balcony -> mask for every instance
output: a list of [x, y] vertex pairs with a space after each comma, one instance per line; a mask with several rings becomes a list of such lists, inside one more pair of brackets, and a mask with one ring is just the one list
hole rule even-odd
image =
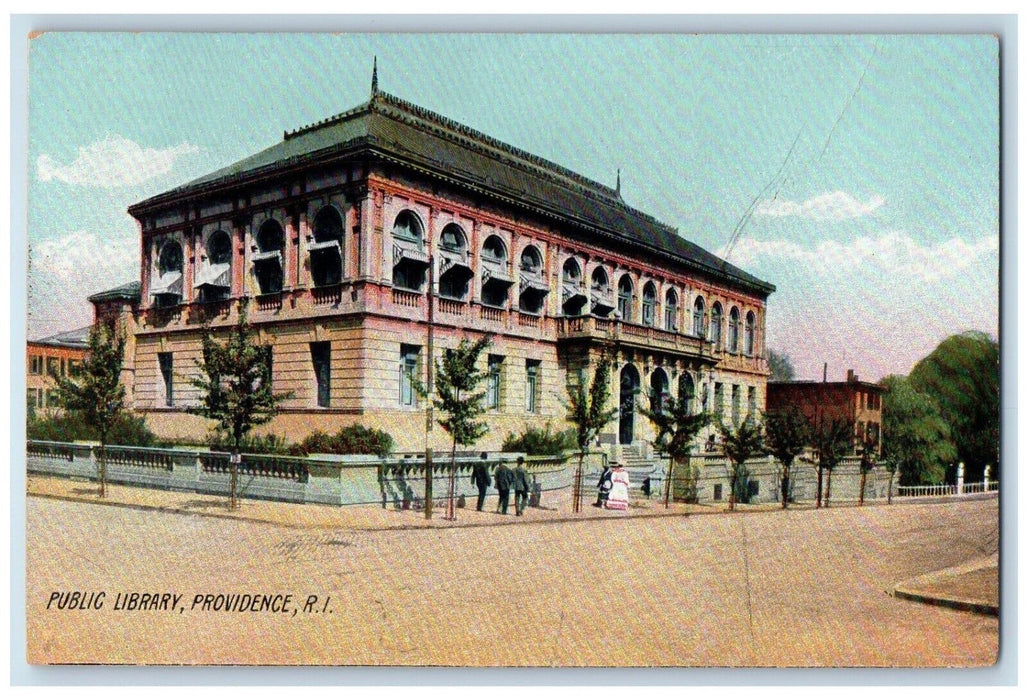
[[575, 340], [616, 341], [626, 345], [693, 356], [699, 356], [714, 360], [709, 343], [694, 337], [643, 325], [588, 316], [557, 318], [557, 328], [558, 340]]

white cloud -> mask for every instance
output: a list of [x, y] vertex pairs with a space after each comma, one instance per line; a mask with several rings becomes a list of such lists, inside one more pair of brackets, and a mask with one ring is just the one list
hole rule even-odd
[[41, 155], [37, 160], [37, 176], [43, 182], [54, 180], [68, 184], [105, 187], [115, 187], [136, 185], [169, 172], [181, 157], [198, 152], [198, 147], [188, 144], [181, 144], [165, 149], [147, 148], [119, 135], [111, 135], [102, 140], [81, 148], [76, 159], [69, 164], [60, 164], [48, 155]]
[[28, 280], [29, 338], [37, 337], [86, 325], [92, 321], [92, 307], [86, 299], [89, 295], [139, 279], [139, 246], [134, 236], [122, 234], [105, 236], [85, 231], [74, 231], [58, 238], [45, 240], [30, 244]]
[[973, 265], [986, 256], [995, 255], [998, 259], [999, 239], [995, 233], [972, 241], [956, 237], [935, 244], [922, 244], [904, 232], [894, 231], [872, 237], [864, 236], [849, 241], [824, 240], [811, 247], [784, 240], [763, 240], [744, 238], [738, 241], [732, 251], [732, 263], [744, 267], [762, 263], [762, 267], [778, 263], [798, 265], [819, 276], [827, 277], [863, 270], [895, 277], [896, 281], [911, 279], [930, 281], [951, 277]]
[[857, 218], [870, 214], [884, 204], [885, 199], [877, 195], [864, 202], [843, 191], [836, 191], [812, 198], [800, 203], [784, 200], [770, 199], [758, 203], [753, 213], [758, 216], [779, 217], [787, 217], [792, 216], [817, 220], [841, 220]]

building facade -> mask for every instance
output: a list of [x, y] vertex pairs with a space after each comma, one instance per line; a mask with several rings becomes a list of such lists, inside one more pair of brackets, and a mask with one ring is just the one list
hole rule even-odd
[[131, 317], [134, 341], [125, 365], [132, 378], [131, 401], [157, 433], [170, 438], [203, 435], [207, 424], [183, 410], [199, 399], [188, 378], [196, 373], [202, 327], [224, 330], [237, 322], [242, 304], [269, 354], [275, 391], [292, 393], [266, 431], [298, 440], [316, 428], [331, 432], [356, 422], [390, 431], [404, 451], [447, 445], [447, 435], [426, 416], [430, 404], [416, 389], [427, 383], [430, 361], [468, 337], [490, 334], [494, 340], [483, 362], [489, 432], [478, 447], [495, 450], [507, 434], [550, 423], [562, 428], [568, 385], [587, 380], [601, 352], [615, 353], [612, 394], [622, 411], [602, 440], [611, 444], [641, 444], [652, 438], [652, 427], [634, 410], [639, 402], [689, 394], [699, 407], [719, 408], [736, 420], [764, 407], [767, 375], [764, 341], [766, 300], [774, 288], [682, 238], [674, 229], [625, 204], [619, 192], [382, 91], [373, 84], [371, 100], [349, 111], [284, 135], [282, 142], [235, 164], [128, 208], [140, 224], [142, 261], [138, 302], [120, 308]]
[[53, 376], [66, 377], [75, 375], [86, 354], [89, 327], [56, 334], [42, 339], [27, 342], [26, 402], [29, 413], [60, 410], [56, 395], [57, 383], [53, 380]]
[[769, 382], [767, 386], [767, 411], [797, 408], [815, 425], [822, 420], [829, 421], [835, 419], [846, 420], [854, 426], [853, 453], [860, 454], [867, 444], [871, 446], [876, 456], [881, 453], [882, 401], [885, 388], [878, 384], [862, 381], [850, 368], [845, 382], [807, 381]]

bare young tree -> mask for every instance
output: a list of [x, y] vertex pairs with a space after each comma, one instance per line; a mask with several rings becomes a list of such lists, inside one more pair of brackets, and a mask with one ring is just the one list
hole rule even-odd
[[618, 414], [617, 407], [609, 408], [612, 359], [606, 351], [598, 361], [591, 382], [587, 389], [584, 382], [573, 387], [567, 386], [569, 400], [568, 405], [567, 420], [575, 426], [575, 434], [579, 455], [573, 486], [573, 512], [578, 513], [581, 507], [581, 499], [584, 457], [587, 449], [600, 433]]
[[121, 372], [124, 358], [125, 338], [120, 334], [102, 325], [96, 325], [90, 331], [88, 338], [88, 350], [76, 377], [62, 377], [51, 371], [51, 376], [57, 384], [58, 402], [67, 410], [80, 412], [87, 423], [96, 429], [100, 445], [98, 465], [99, 497], [106, 498], [106, 448], [107, 437], [124, 410], [125, 389], [121, 382]]
[[765, 416], [766, 445], [769, 453], [777, 459], [781, 466], [780, 477], [782, 504], [783, 509], [788, 507], [789, 494], [791, 486], [791, 471], [794, 460], [800, 454], [810, 441], [810, 426], [805, 415], [795, 407], [785, 410], [768, 412]]
[[748, 416], [738, 427], [728, 426], [722, 421], [718, 420], [718, 429], [721, 434], [723, 448], [731, 468], [731, 485], [729, 499], [729, 510], [734, 510], [737, 498], [741, 493], [745, 464], [749, 459], [765, 454], [764, 441], [761, 424], [752, 416]]
[[273, 394], [271, 370], [266, 349], [256, 344], [256, 336], [247, 319], [247, 298], [239, 300], [239, 322], [229, 330], [226, 342], [219, 342], [209, 325], [203, 328], [201, 357], [197, 362], [201, 374], [191, 378], [189, 382], [200, 391], [200, 404], [186, 408], [187, 412], [216, 421], [218, 429], [228, 434], [233, 442], [233, 450], [230, 460], [230, 488], [229, 509], [237, 508], [237, 486], [240, 443], [253, 428], [268, 423], [276, 415], [279, 404], [290, 397], [291, 393]]
[[640, 412], [651, 421], [657, 434], [655, 444], [658, 449], [668, 454], [668, 467], [664, 487], [664, 505], [666, 509], [669, 505], [675, 463], [690, 455], [693, 442], [702, 429], [711, 421], [711, 415], [705, 412], [693, 413], [691, 409], [691, 396], [677, 398], [668, 396], [657, 402], [653, 402], [651, 409], [640, 406]]

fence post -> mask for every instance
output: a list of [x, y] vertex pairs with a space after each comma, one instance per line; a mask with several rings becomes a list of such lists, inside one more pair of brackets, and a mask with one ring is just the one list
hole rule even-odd
[[956, 479], [957, 479], [956, 487], [957, 495], [962, 495], [964, 490], [964, 465], [963, 461], [958, 463]]

